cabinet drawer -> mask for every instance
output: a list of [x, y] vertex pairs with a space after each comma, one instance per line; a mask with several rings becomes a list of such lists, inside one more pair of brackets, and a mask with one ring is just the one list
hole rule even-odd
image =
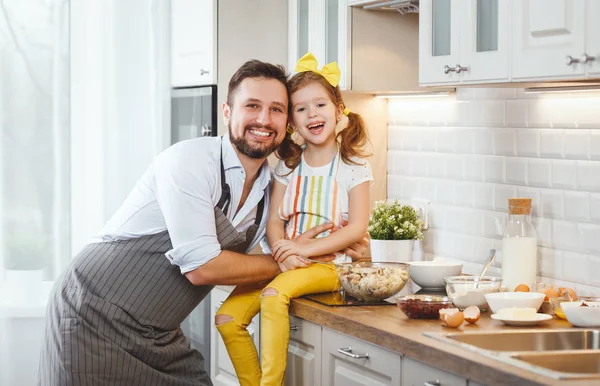
[[445, 386], [467, 386], [467, 381], [463, 378], [420, 362], [404, 357], [402, 365], [402, 386], [424, 386], [428, 385]]
[[321, 338], [321, 326], [317, 325], [294, 316], [290, 316], [290, 340], [296, 341], [310, 346], [314, 347], [320, 344]]
[[367, 386], [374, 385], [392, 385], [396, 386], [400, 384], [401, 362], [401, 356], [398, 354], [350, 336], [324, 328], [323, 333], [323, 372], [322, 385], [363, 385]]

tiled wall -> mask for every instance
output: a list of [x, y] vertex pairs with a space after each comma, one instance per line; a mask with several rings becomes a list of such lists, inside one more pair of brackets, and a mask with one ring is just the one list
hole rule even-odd
[[[470, 88], [457, 90], [454, 96], [438, 98], [390, 99], [388, 107], [388, 198], [409, 201], [416, 198], [430, 199], [430, 225], [423, 247], [425, 254], [457, 259], [465, 262], [465, 271], [474, 273], [481, 269], [490, 248], [501, 249], [501, 237], [507, 216], [507, 198], [512, 197], [533, 197], [533, 219], [539, 238], [539, 271], [543, 281], [572, 286], [581, 294], [600, 294], [600, 93], [554, 94], [528, 94], [522, 89], [499, 89]], [[501, 255], [495, 265], [501, 265]]]

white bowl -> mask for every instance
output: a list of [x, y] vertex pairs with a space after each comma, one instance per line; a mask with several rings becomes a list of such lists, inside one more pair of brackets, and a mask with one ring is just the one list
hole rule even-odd
[[444, 289], [445, 287], [444, 277], [461, 275], [463, 263], [444, 261], [414, 261], [408, 263], [411, 265], [410, 276], [415, 283], [424, 289]]
[[498, 292], [496, 293], [491, 293], [485, 294], [485, 297], [491, 310], [494, 313], [503, 308], [534, 308], [537, 312], [542, 304], [546, 294], [534, 292]]
[[581, 307], [582, 301], [578, 301], [574, 302], [564, 302], [560, 304], [568, 321], [574, 326], [579, 327], [600, 327], [600, 302], [585, 302], [589, 307]]

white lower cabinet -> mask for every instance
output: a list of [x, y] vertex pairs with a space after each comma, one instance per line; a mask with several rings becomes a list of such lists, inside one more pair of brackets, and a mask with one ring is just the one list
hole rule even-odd
[[[235, 386], [239, 385], [237, 377], [223, 341], [219, 333], [214, 325], [214, 320], [216, 313], [221, 305], [231, 293], [227, 291], [216, 287], [211, 292], [211, 319], [212, 323], [211, 334], [211, 340], [210, 344], [211, 348], [211, 362], [210, 376], [212, 381], [215, 386]], [[260, 313], [252, 321], [247, 329], [252, 337], [255, 345], [260, 354]]]
[[321, 335], [322, 327], [317, 325], [292, 316], [290, 318], [290, 342], [288, 348], [288, 352], [287, 365], [284, 384], [287, 386], [321, 386], [321, 380], [322, 346]]
[[322, 386], [378, 386], [388, 385], [399, 386], [401, 381], [401, 355], [366, 342], [323, 327], [322, 338], [323, 361], [322, 366]]
[[402, 365], [402, 386], [467, 386], [467, 380], [458, 376], [430, 366], [421, 362], [416, 361], [412, 359], [404, 357]]

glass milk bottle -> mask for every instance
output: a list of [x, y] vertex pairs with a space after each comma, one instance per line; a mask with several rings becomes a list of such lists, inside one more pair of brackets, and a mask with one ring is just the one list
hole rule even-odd
[[537, 273], [537, 235], [535, 230], [531, 223], [530, 217], [531, 213], [531, 198], [509, 198], [509, 219], [503, 236], [502, 245], [502, 272], [503, 284], [507, 287], [508, 291], [512, 291], [520, 284], [525, 284], [531, 288], [536, 281]]

